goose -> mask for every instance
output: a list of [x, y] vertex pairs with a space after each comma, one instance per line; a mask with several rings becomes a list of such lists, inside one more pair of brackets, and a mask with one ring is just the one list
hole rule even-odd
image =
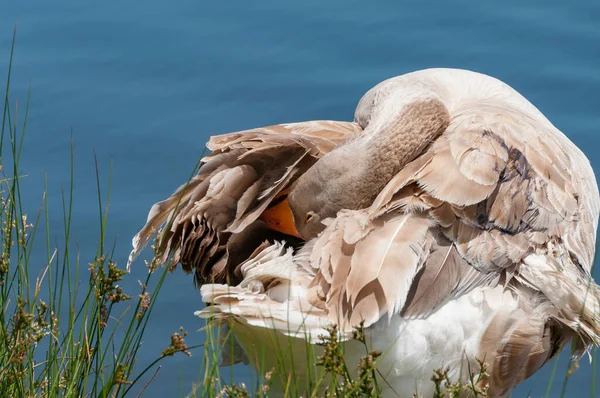
[[[196, 314], [229, 329], [223, 340], [235, 345], [234, 356], [223, 351], [223, 366], [244, 361], [260, 369], [288, 369], [281, 383], [293, 376], [294, 383], [315, 383], [315, 357], [307, 354], [308, 349], [323, 350], [318, 344], [334, 324], [348, 364], [356, 363], [366, 352], [352, 338], [353, 330], [361, 325], [369, 348], [383, 353], [376, 364], [383, 396], [433, 396], [432, 376], [435, 369], [449, 369], [449, 379], [466, 381], [480, 359], [486, 362], [487, 374], [480, 382], [488, 386], [490, 396], [508, 396], [514, 387], [537, 371], [571, 341], [577, 358], [600, 341], [600, 289], [591, 276], [600, 204], [595, 175], [586, 156], [529, 101], [501, 80], [465, 69], [424, 69], [385, 80], [369, 90], [358, 102], [353, 121], [311, 121], [277, 125], [210, 137], [207, 147], [213, 152], [202, 159], [198, 174], [167, 199], [152, 206], [145, 225], [134, 238], [131, 262], [158, 230], [157, 261], [172, 268], [180, 263], [184, 271], [192, 272], [206, 306]], [[283, 345], [283, 355], [274, 354]]]

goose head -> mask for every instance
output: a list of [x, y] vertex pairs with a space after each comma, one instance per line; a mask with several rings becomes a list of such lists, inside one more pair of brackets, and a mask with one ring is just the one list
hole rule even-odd
[[444, 104], [431, 88], [397, 79], [391, 79], [381, 83], [370, 90], [361, 98], [357, 107], [354, 120], [365, 132], [361, 137], [341, 145], [321, 158], [288, 188], [280, 193], [260, 217], [272, 229], [307, 240], [314, 238], [326, 227], [323, 221], [336, 215], [342, 209], [356, 210], [368, 207], [394, 175], [421, 153], [448, 127], [450, 117]]

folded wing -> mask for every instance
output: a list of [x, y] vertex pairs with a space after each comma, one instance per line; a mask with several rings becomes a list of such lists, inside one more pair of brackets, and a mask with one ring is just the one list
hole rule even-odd
[[[454, 117], [446, 132], [425, 151], [395, 176], [368, 209], [340, 212], [316, 241], [310, 263], [315, 272], [311, 300], [315, 306], [326, 307], [331, 322], [343, 324], [348, 329], [362, 321], [372, 324], [386, 314], [400, 313], [405, 318], [424, 318], [446, 302], [477, 287], [510, 284], [513, 277], [517, 276], [525, 258], [535, 253], [545, 253], [551, 258], [555, 252], [551, 248], [561, 244], [563, 264], [567, 262], [584, 277], [589, 274], [592, 261], [596, 223], [599, 200], [593, 188], [593, 173], [583, 154], [551, 126], [523, 115], [517, 110], [479, 104], [476, 110], [460, 112]], [[563, 302], [552, 303], [556, 306], [572, 312]], [[540, 293], [543, 287], [529, 281]]]

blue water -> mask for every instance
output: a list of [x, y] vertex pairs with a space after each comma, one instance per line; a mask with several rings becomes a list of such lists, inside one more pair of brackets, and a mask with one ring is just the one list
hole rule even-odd
[[[600, 3], [595, 0], [579, 1], [576, 7], [565, 1], [456, 1], [376, 3], [349, 1], [322, 2], [314, 0], [291, 3], [276, 1], [198, 2], [121, 1], [92, 4], [80, 1], [27, 2], [4, 0], [0, 10], [0, 75], [4, 81], [13, 26], [18, 21], [18, 35], [13, 72], [13, 96], [24, 103], [31, 83], [32, 100], [22, 165], [28, 176], [23, 181], [28, 212], [35, 215], [41, 202], [44, 175], [47, 171], [54, 235], [60, 240], [60, 184], [68, 182], [71, 136], [75, 144], [75, 200], [73, 229], [84, 264], [93, 258], [97, 235], [97, 209], [93, 154], [95, 150], [105, 182], [112, 160], [113, 178], [108, 239], [117, 239], [116, 258], [124, 266], [131, 238], [144, 221], [149, 207], [187, 179], [209, 135], [283, 122], [317, 119], [351, 120], [356, 102], [367, 89], [385, 78], [428, 67], [458, 67], [484, 72], [504, 80], [525, 95], [586, 153], [595, 169], [600, 171], [600, 136], [596, 130], [600, 124]], [[156, 357], [180, 325], [191, 332], [187, 339], [189, 345], [200, 343], [201, 334], [193, 332], [203, 324], [191, 314], [202, 305], [189, 277], [178, 272], [168, 277], [144, 342], [144, 349], [138, 367]], [[198, 376], [201, 353], [197, 351], [191, 359], [180, 355], [165, 362], [145, 396], [157, 397], [188, 392]], [[583, 359], [580, 370], [569, 379], [569, 396], [590, 396], [593, 368]], [[552, 364], [516, 389], [515, 397], [543, 396]], [[134, 289], [146, 273], [142, 262], [137, 262], [126, 288]], [[558, 381], [550, 396], [559, 396], [567, 355], [563, 353]], [[249, 372], [244, 367], [235, 370], [247, 380]], [[41, 268], [46, 254], [37, 253]]]

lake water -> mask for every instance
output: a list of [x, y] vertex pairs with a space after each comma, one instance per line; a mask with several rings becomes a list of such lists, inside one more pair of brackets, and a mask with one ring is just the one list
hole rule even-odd
[[[75, 200], [73, 229], [84, 264], [93, 257], [97, 235], [97, 212], [93, 152], [97, 154], [104, 177], [113, 159], [113, 180], [108, 239], [117, 238], [116, 259], [124, 266], [132, 237], [145, 220], [149, 207], [187, 179], [209, 135], [276, 123], [316, 119], [351, 120], [355, 106], [362, 93], [385, 78], [428, 67], [459, 67], [491, 74], [509, 83], [537, 106], [587, 154], [596, 170], [600, 170], [600, 95], [600, 2], [594, 0], [579, 1], [577, 5], [563, 1], [469, 1], [389, 2], [329, 1], [307, 0], [293, 4], [277, 1], [246, 2], [154, 1], [85, 2], [61, 0], [50, 2], [3, 1], [0, 14], [0, 75], [4, 82], [14, 22], [18, 22], [18, 35], [13, 72], [13, 96], [24, 102], [31, 81], [32, 99], [22, 164], [28, 212], [35, 214], [41, 202], [44, 172], [48, 172], [49, 195], [56, 235], [60, 236], [60, 184], [69, 180], [70, 140], [75, 141]], [[178, 272], [168, 277], [144, 343], [144, 351], [138, 367], [157, 356], [180, 325], [191, 331], [187, 341], [191, 345], [200, 343], [201, 322], [192, 315], [202, 304], [190, 277]], [[198, 374], [200, 351], [190, 358], [180, 355], [165, 361], [146, 397], [160, 397], [188, 392]], [[569, 380], [568, 396], [589, 396], [592, 367], [583, 359], [580, 370]], [[548, 366], [518, 388], [514, 397], [543, 396], [552, 366]], [[128, 287], [133, 290], [146, 273], [141, 261], [135, 263]], [[564, 352], [559, 373], [562, 379], [567, 356]], [[242, 366], [235, 371], [247, 379], [249, 372]], [[550, 396], [559, 396], [560, 386], [558, 381]]]

